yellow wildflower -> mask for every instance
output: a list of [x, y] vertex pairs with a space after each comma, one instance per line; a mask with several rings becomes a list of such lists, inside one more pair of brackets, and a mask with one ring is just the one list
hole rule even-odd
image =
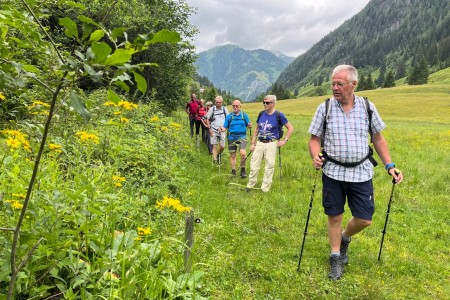
[[0, 91], [0, 101], [2, 101], [6, 99], [6, 98]]
[[96, 144], [99, 144], [99, 137], [97, 135], [88, 133], [86, 132], [77, 132], [76, 134], [82, 142], [83, 141], [88, 141], [90, 140]]
[[23, 203], [22, 205], [19, 201], [15, 200], [7, 200], [7, 202], [10, 202], [12, 207], [15, 209], [22, 209], [23, 205]]
[[118, 105], [113, 102], [109, 101], [108, 101], [104, 103], [104, 106], [110, 107], [109, 106], [113, 107], [117, 107]]
[[117, 115], [119, 115], [123, 113], [120, 111], [116, 111], [112, 114]]
[[12, 196], [14, 197], [18, 197], [23, 199], [27, 197], [26, 196], [25, 194], [21, 194], [13, 193]]
[[114, 184], [116, 187], [120, 187], [123, 185], [119, 182], [115, 182]]
[[156, 207], [160, 208], [158, 209], [163, 209], [167, 207], [170, 208], [172, 208], [178, 212], [188, 212], [192, 210], [192, 208], [190, 207], [183, 206], [180, 201], [180, 200], [166, 196], [160, 201], [157, 201], [156, 203]]
[[118, 181], [122, 182], [126, 181], [126, 178], [124, 177], [113, 175], [112, 178], [114, 181]]
[[151, 228], [147, 227], [138, 227], [137, 230], [138, 235], [141, 236], [150, 235], [152, 232]]
[[120, 120], [121, 122], [125, 123], [129, 122], [129, 119], [125, 118], [126, 117], [121, 117]]
[[168, 129], [168, 127], [166, 126], [162, 126], [160, 127], [161, 131], [167, 131]]
[[17, 149], [21, 147], [21, 143], [17, 140], [13, 138], [8, 138], [6, 141], [6, 143], [10, 148]]
[[175, 129], [181, 129], [182, 127], [182, 125], [178, 123], [172, 122], [170, 122], [169, 125], [169, 127], [171, 127]]
[[150, 121], [155, 122], [161, 121], [159, 120], [161, 119], [157, 116], [153, 116], [150, 120]]
[[50, 105], [46, 103], [39, 100], [34, 100], [33, 99], [32, 104], [30, 108], [33, 108], [41, 106], [49, 108], [50, 106]]
[[63, 151], [61, 150], [62, 146], [58, 144], [49, 143], [49, 149], [57, 153], [61, 153]]
[[130, 110], [138, 107], [138, 105], [125, 100], [121, 100], [120, 102], [119, 100], [118, 106], [122, 107], [128, 110]]

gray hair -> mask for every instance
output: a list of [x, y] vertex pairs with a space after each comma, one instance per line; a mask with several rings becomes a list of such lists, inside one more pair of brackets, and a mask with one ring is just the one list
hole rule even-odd
[[277, 99], [275, 95], [266, 95], [264, 98], [264, 100], [269, 100], [273, 102], [274, 103], [276, 103]]
[[347, 80], [350, 81], [358, 81], [358, 73], [355, 67], [354, 67], [350, 65], [340, 65], [336, 67], [333, 69], [331, 76], [332, 77], [336, 74], [345, 71], [347, 72]]

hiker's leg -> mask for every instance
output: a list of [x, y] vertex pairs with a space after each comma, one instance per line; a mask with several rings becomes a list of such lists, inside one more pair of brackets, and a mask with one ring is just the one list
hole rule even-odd
[[261, 143], [257, 143], [252, 155], [250, 164], [250, 168], [249, 181], [247, 185], [248, 188], [251, 188], [255, 186], [257, 182], [257, 177], [260, 169], [260, 165], [264, 155], [265, 150], [265, 146], [266, 144]]
[[274, 173], [276, 159], [277, 149], [277, 142], [270, 142], [272, 143], [267, 143], [267, 148], [265, 158], [265, 170], [263, 180], [261, 187], [262, 192], [267, 192], [269, 191], [272, 184], [272, 181]]

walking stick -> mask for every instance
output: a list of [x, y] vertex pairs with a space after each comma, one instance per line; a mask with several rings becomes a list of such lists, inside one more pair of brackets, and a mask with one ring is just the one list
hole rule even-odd
[[[249, 153], [241, 163], [239, 169], [243, 168], [242, 167], [245, 163], [247, 159], [252, 153], [254, 151], [250, 151]], [[224, 185], [228, 185], [233, 177], [234, 176], [231, 176], [227, 183]]]
[[279, 164], [280, 180], [280, 193], [282, 190], [282, 182], [281, 184], [282, 178], [282, 169], [281, 154], [281, 147], [278, 147]]
[[[389, 215], [390, 213], [391, 203], [393, 196], [394, 190], [396, 183], [395, 179], [392, 179], [392, 183], [393, 183], [391, 191], [387, 209], [385, 222], [384, 227], [382, 233], [382, 238], [381, 242], [380, 247], [378, 258], [378, 262], [380, 262], [381, 255], [384, 239], [384, 238], [386, 231]], [[396, 176], [397, 175], [401, 173], [400, 172], [397, 168], [395, 171]]]
[[316, 185], [317, 180], [319, 172], [320, 169], [317, 169], [316, 172], [314, 179], [314, 182], [310, 199], [309, 207], [307, 217], [306, 223], [304, 231], [304, 235], [303, 240], [301, 247], [299, 260], [298, 264], [297, 271], [300, 271], [300, 267], [302, 258], [303, 251], [307, 233], [308, 233], [308, 226], [313, 203], [314, 196]]

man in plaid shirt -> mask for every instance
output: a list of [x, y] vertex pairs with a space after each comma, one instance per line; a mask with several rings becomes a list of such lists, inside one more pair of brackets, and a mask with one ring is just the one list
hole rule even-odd
[[[396, 173], [394, 164], [391, 160], [387, 143], [381, 133], [385, 126], [374, 105], [370, 101], [367, 109], [364, 98], [356, 96], [354, 92], [358, 81], [358, 74], [356, 69], [349, 65], [339, 65], [333, 71], [331, 77], [331, 87], [334, 95], [330, 100], [327, 114], [326, 103], [321, 103], [317, 109], [309, 128], [310, 137], [309, 149], [313, 162], [313, 166], [317, 169], [323, 168], [322, 182], [323, 186], [323, 205], [325, 213], [328, 217], [328, 233], [331, 250], [329, 279], [336, 280], [342, 277], [344, 265], [348, 263], [347, 249], [352, 236], [370, 225], [374, 211], [373, 187], [372, 183], [373, 171], [373, 165], [368, 140], [369, 124], [371, 124], [372, 141], [376, 151], [389, 173], [397, 183], [403, 181], [403, 175]], [[346, 199], [352, 213], [352, 217], [342, 232], [342, 220]], [[369, 113], [370, 109], [372, 117], [369, 123]], [[323, 139], [323, 151], [321, 147], [321, 139]]]

